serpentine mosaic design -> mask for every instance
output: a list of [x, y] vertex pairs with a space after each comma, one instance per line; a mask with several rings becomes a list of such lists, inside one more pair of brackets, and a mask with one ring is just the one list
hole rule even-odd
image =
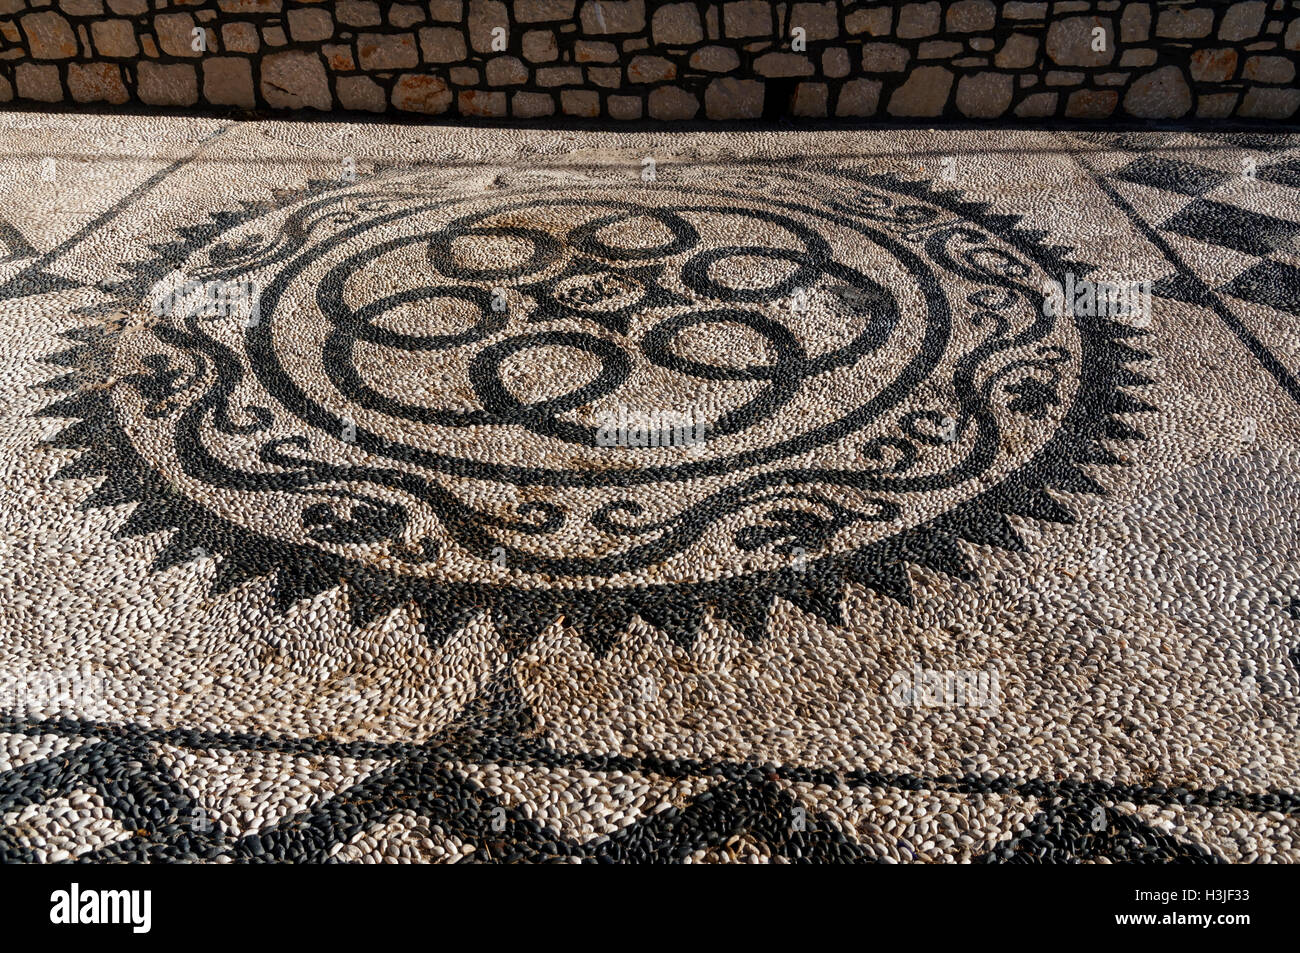
[[[1188, 819], [1255, 818], [1290, 829], [1297, 804], [1284, 759], [1253, 763], [1249, 782], [1201, 779], [1182, 769], [1077, 773], [1063, 759], [998, 768], [971, 739], [1017, 732], [1018, 675], [998, 662], [996, 640], [941, 615], [1002, 618], [1004, 646], [1041, 644], [1024, 596], [997, 604], [953, 596], [1073, 548], [1092, 574], [1126, 573], [1090, 528], [1116, 492], [1126, 500], [1169, 453], [1153, 366], [1170, 346], [1171, 324], [1130, 314], [1052, 313], [1043, 291], [1098, 271], [1042, 228], [945, 186], [859, 163], [684, 165], [667, 182], [630, 181], [626, 170], [388, 165], [349, 182], [315, 181], [209, 214], [97, 283], [48, 366], [35, 418], [57, 423], [44, 445], [62, 454], [48, 486], [91, 481], [79, 510], [109, 514], [114, 545], [149, 545], [148, 583], [197, 571], [187, 646], [147, 637], [153, 693], [73, 712], [17, 710], [5, 722], [13, 765], [0, 777], [7, 860], [885, 860], [1214, 862], [1242, 857], [1187, 832]], [[966, 736], [951, 710], [873, 711], [907, 672], [974, 668], [984, 658], [980, 728]], [[1132, 685], [1100, 687], [1123, 653], [1096, 640], [1103, 610], [1065, 612], [1046, 654], [1060, 677], [1083, 677], [1104, 710]], [[1123, 213], [1126, 185], [1170, 171], [1129, 144], [1107, 170], [1078, 159]], [[234, 660], [251, 681], [181, 688], [161, 673], [195, 652]], [[37, 834], [45, 803], [92, 804], [100, 840]], [[608, 440], [613, 425], [650, 409], [693, 422], [689, 442], [642, 425], [639, 438]], [[1294, 717], [1294, 672], [1255, 671], [1275, 725]], [[292, 808], [262, 812], [237, 778], [303, 786]], [[195, 286], [256, 287], [245, 313], [194, 306]], [[1155, 283], [1156, 306], [1199, 277], [1165, 245], [1174, 278]], [[209, 707], [237, 692], [266, 709], [236, 724]], [[61, 285], [14, 230], [27, 284]], [[1114, 738], [1145, 732], [1129, 701], [1106, 718]], [[1265, 596], [1274, 627], [1290, 594], [1285, 570]], [[218, 620], [222, 599], [239, 605], [237, 654]], [[912, 646], [890, 642], [898, 625], [948, 633]], [[359, 642], [321, 646], [335, 626]], [[332, 675], [304, 689], [316, 661]], [[95, 684], [125, 676], [98, 666]]]

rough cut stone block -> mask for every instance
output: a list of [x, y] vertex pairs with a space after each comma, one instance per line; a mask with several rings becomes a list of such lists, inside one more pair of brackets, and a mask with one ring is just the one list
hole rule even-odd
[[822, 71], [825, 76], [832, 78], [840, 78], [848, 75], [850, 71], [850, 61], [847, 49], [840, 47], [824, 50], [821, 61]]
[[203, 55], [201, 51], [197, 51], [192, 48], [193, 31], [197, 25], [189, 13], [183, 14], [167, 14], [156, 16], [153, 21], [155, 34], [159, 45], [163, 52], [171, 56], [184, 57], [198, 57]]
[[556, 36], [551, 30], [532, 30], [525, 33], [522, 40], [522, 51], [525, 58], [531, 62], [549, 62], [558, 58], [558, 48]]
[[1267, 8], [1267, 4], [1261, 0], [1254, 2], [1243, 2], [1233, 4], [1224, 15], [1219, 27], [1218, 38], [1225, 41], [1237, 41], [1252, 38], [1260, 35]]
[[446, 27], [438, 27], [419, 30], [420, 47], [425, 61], [429, 63], [446, 63], [464, 60], [467, 55], [465, 40], [460, 30]]
[[21, 63], [16, 66], [15, 74], [18, 96], [23, 99], [45, 102], [61, 102], [64, 97], [58, 66], [28, 63]]
[[1155, 49], [1128, 49], [1121, 56], [1120, 65], [1124, 67], [1145, 67], [1154, 65], [1158, 58]]
[[928, 3], [910, 3], [903, 6], [899, 12], [897, 36], [901, 38], [917, 38], [931, 36], [939, 32], [941, 8], [940, 2], [930, 2]]
[[1032, 3], [1028, 2], [1007, 2], [1003, 8], [1003, 16], [1009, 19], [1028, 20], [1043, 19], [1046, 15], [1048, 3], [1042, 2]]
[[[565, 20], [572, 20], [575, 8], [575, 0], [516, 0], [514, 7], [514, 15], [519, 22], [541, 22]], [[538, 93], [551, 103], [552, 112], [554, 105], [551, 97]]]
[[1289, 58], [1281, 56], [1253, 56], [1247, 59], [1243, 71], [1243, 78], [1254, 82], [1271, 83], [1290, 83], [1295, 79], [1296, 71], [1294, 64]]
[[92, 23], [91, 28], [95, 49], [99, 55], [116, 58], [124, 58], [136, 56], [139, 50], [133, 25], [130, 21], [121, 19], [107, 19]]
[[499, 56], [488, 60], [485, 70], [486, 78], [490, 86], [521, 85], [527, 82], [529, 75], [528, 67], [518, 58], [506, 56]]
[[956, 104], [959, 111], [968, 118], [996, 118], [1006, 113], [1010, 106], [1013, 93], [1013, 78], [1010, 74], [985, 72], [977, 74], [963, 76], [959, 82], [956, 95]]
[[459, 23], [463, 15], [463, 5], [462, 0], [431, 0], [428, 4], [431, 19], [437, 22]]
[[12, 86], [6, 78], [0, 75], [0, 102], [9, 102], [13, 100], [14, 96], [14, 91]]
[[1112, 90], [1099, 91], [1089, 90], [1078, 90], [1070, 95], [1067, 101], [1065, 114], [1067, 118], [1096, 119], [1107, 118], [1113, 113], [1118, 103], [1118, 93]]
[[1054, 92], [1048, 92], [1029, 94], [1014, 110], [1016, 116], [1023, 118], [1044, 118], [1054, 116], [1056, 112], [1058, 101], [1058, 94]]
[[63, 16], [51, 11], [24, 15], [20, 21], [22, 29], [28, 40], [28, 49], [31, 56], [36, 59], [66, 59], [78, 55], [78, 45], [70, 24]]
[[889, 34], [892, 24], [893, 11], [889, 6], [869, 9], [859, 10], [846, 14], [844, 19], [846, 32], [852, 35], [865, 34], [873, 36], [884, 36]]
[[1186, 115], [1192, 108], [1192, 94], [1181, 69], [1171, 65], [1141, 76], [1133, 82], [1124, 98], [1124, 109], [1130, 115], [1145, 119], [1176, 119]]
[[646, 84], [670, 81], [676, 77], [676, 67], [673, 62], [662, 57], [641, 55], [633, 58], [626, 69], [629, 82], [635, 84]]
[[468, 29], [471, 47], [476, 53], [492, 53], [493, 28], [504, 28], [508, 34], [510, 25], [506, 5], [496, 0], [470, 0], [468, 20]]
[[[1053, 21], [1048, 28], [1046, 51], [1049, 57], [1058, 65], [1093, 67], [1107, 65], [1113, 60], [1115, 48], [1113, 19], [1099, 17], [1077, 16]], [[1107, 39], [1104, 52], [1092, 50], [1093, 30], [1098, 27], [1104, 29]]]
[[256, 105], [251, 65], [250, 60], [240, 57], [208, 57], [202, 62], [203, 80], [203, 100], [215, 105], [226, 105], [252, 108]]
[[1152, 15], [1150, 5], [1145, 3], [1129, 3], [1124, 5], [1120, 23], [1120, 38], [1122, 43], [1138, 43], [1145, 42], [1149, 38]]
[[805, 2], [792, 4], [788, 22], [789, 28], [802, 27], [805, 31], [805, 38], [809, 41], [819, 41], [833, 39], [839, 36], [839, 26], [836, 5], [830, 2], [818, 3]]
[[335, 5], [335, 15], [339, 22], [351, 26], [358, 27], [377, 26], [383, 23], [378, 4], [369, 0], [339, 0]]
[[619, 60], [619, 50], [613, 43], [600, 41], [577, 41], [574, 45], [574, 61], [581, 63], [593, 62], [606, 63], [613, 63]]
[[727, 47], [717, 46], [702, 47], [693, 54], [688, 62], [692, 69], [710, 72], [728, 72], [738, 68], [740, 62], [738, 54], [733, 50]]
[[513, 95], [512, 101], [512, 114], [519, 118], [537, 118], [553, 115], [555, 111], [555, 103], [552, 96], [544, 93], [526, 92], [518, 92]]
[[414, 74], [402, 74], [394, 85], [392, 93], [392, 105], [399, 110], [429, 114], [439, 114], [448, 111], [452, 101], [452, 94], [444, 80], [434, 76]]
[[389, 12], [388, 17], [389, 23], [396, 27], [404, 29], [424, 22], [426, 18], [425, 10], [421, 7], [413, 4], [395, 4]]
[[1285, 48], [1289, 50], [1300, 50], [1300, 15], [1292, 19], [1285, 35], [1284, 42]]
[[498, 91], [464, 90], [459, 93], [458, 108], [460, 115], [469, 117], [490, 118], [504, 117], [507, 113], [507, 93]]
[[1193, 39], [1207, 36], [1213, 27], [1214, 10], [1205, 8], [1169, 8], [1161, 11], [1157, 23], [1157, 35], [1166, 38]]
[[633, 96], [617, 96], [611, 95], [607, 102], [607, 109], [611, 118], [619, 120], [636, 120], [641, 118], [643, 106], [640, 98]]
[[273, 108], [297, 109], [307, 107], [322, 110], [330, 110], [332, 103], [323, 62], [319, 55], [304, 51], [290, 51], [268, 55], [261, 62], [261, 98]]
[[679, 45], [686, 46], [701, 42], [704, 38], [703, 27], [695, 3], [670, 3], [661, 7], [654, 12], [652, 19], [652, 35], [655, 43], [659, 45]]
[[767, 77], [780, 77], [811, 76], [815, 71], [814, 65], [806, 55], [801, 54], [778, 52], [772, 52], [759, 57], [755, 62], [755, 69], [758, 74]]
[[818, 83], [802, 82], [796, 88], [791, 106], [791, 110], [794, 116], [812, 118], [823, 118], [827, 116], [828, 104], [828, 89], [825, 83]]
[[223, 12], [238, 13], [276, 13], [281, 11], [282, 5], [281, 0], [218, 0], [218, 6]]
[[347, 72], [355, 69], [355, 62], [350, 45], [338, 44], [323, 44], [321, 49], [322, 54], [325, 58], [328, 69], [335, 72]]
[[289, 35], [297, 42], [309, 42], [327, 39], [332, 36], [334, 29], [333, 21], [328, 11], [320, 8], [294, 8], [288, 12]]
[[77, 103], [106, 102], [119, 105], [126, 102], [129, 97], [122, 80], [120, 69], [116, 64], [106, 63], [71, 63], [68, 68], [67, 86], [70, 94]]
[[1292, 117], [1300, 106], [1300, 89], [1274, 88], [1252, 88], [1247, 91], [1237, 112], [1238, 117], [1261, 119], [1287, 119]]
[[1198, 82], [1221, 82], [1231, 79], [1235, 73], [1238, 62], [1238, 52], [1230, 47], [1220, 49], [1201, 49], [1194, 51], [1190, 59], [1190, 72], [1193, 79]]
[[410, 34], [382, 34], [362, 33], [358, 38], [357, 44], [358, 58], [361, 68], [365, 70], [376, 71], [414, 68], [419, 62], [419, 54], [417, 50], [415, 37]]
[[674, 87], [661, 87], [652, 91], [648, 98], [648, 110], [651, 117], [660, 120], [689, 120], [694, 118], [699, 110], [699, 103], [696, 97], [687, 91]]
[[133, 16], [142, 15], [148, 12], [148, 0], [108, 0], [109, 8], [115, 13], [122, 16]]
[[923, 66], [912, 70], [907, 79], [891, 96], [887, 109], [890, 115], [901, 117], [936, 117], [942, 114], [950, 93], [954, 77], [950, 71], [940, 66]]
[[586, 118], [597, 118], [600, 113], [600, 101], [598, 92], [587, 90], [562, 90], [561, 95], [561, 107], [564, 114]]
[[917, 53], [917, 59], [948, 59], [960, 55], [964, 49], [961, 43], [948, 41], [927, 41], [919, 45]]
[[1203, 94], [1198, 97], [1196, 114], [1198, 118], [1227, 118], [1232, 115], [1238, 99], [1238, 93]]
[[740, 0], [723, 5], [723, 23], [725, 35], [729, 38], [739, 38], [755, 36], [771, 36], [774, 30], [772, 5], [764, 0]]
[[838, 95], [836, 107], [836, 117], [864, 117], [874, 115], [878, 108], [879, 98], [883, 85], [880, 81], [864, 79], [856, 79], [844, 83]]
[[1038, 39], [1032, 35], [1021, 33], [1014, 33], [1007, 38], [1002, 48], [994, 57], [995, 66], [1005, 69], [1024, 69], [1033, 66], [1037, 58], [1039, 43]]
[[947, 13], [947, 27], [949, 31], [965, 33], [987, 31], [993, 28], [996, 18], [996, 9], [991, 0], [960, 0], [949, 7]]
[[195, 67], [187, 64], [166, 65], [144, 61], [137, 64], [137, 81], [136, 94], [140, 101], [149, 105], [172, 106], [193, 106], [198, 101], [198, 87]]
[[449, 69], [449, 76], [452, 84], [461, 87], [477, 87], [481, 81], [481, 76], [477, 67], [457, 66]]
[[725, 77], [711, 81], [705, 93], [705, 103], [706, 115], [711, 119], [741, 119], [758, 118], [762, 115], [765, 87], [761, 81]]
[[260, 39], [255, 26], [246, 22], [237, 22], [223, 25], [222, 30], [222, 36], [224, 47], [227, 52], [237, 52], [254, 53], [259, 49]]
[[282, 27], [276, 26], [268, 26], [263, 29], [262, 34], [263, 41], [267, 46], [276, 47], [281, 47], [287, 45], [288, 41], [286, 36]]
[[863, 58], [863, 70], [868, 73], [895, 72], [900, 72], [906, 69], [909, 58], [907, 50], [903, 47], [895, 44], [881, 43], [867, 43], [862, 46]]
[[580, 85], [582, 81], [582, 73], [581, 68], [574, 66], [539, 68], [536, 72], [536, 83], [540, 86]]
[[588, 0], [582, 5], [581, 18], [583, 32], [589, 34], [620, 34], [641, 32], [645, 25], [645, 7], [644, 0]]
[[593, 83], [602, 87], [612, 89], [619, 88], [624, 85], [622, 69], [618, 66], [600, 67], [592, 66], [586, 68], [586, 74], [589, 85]]

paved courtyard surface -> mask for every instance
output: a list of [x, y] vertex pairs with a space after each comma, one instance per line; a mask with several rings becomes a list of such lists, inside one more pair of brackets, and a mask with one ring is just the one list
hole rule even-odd
[[1259, 133], [886, 131], [596, 132], [3, 114], [0, 176], [0, 860], [529, 861], [1239, 862], [1300, 860], [1300, 323], [1300, 137]]

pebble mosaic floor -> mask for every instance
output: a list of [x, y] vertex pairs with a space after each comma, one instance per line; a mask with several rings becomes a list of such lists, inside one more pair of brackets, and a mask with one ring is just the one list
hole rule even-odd
[[[0, 859], [12, 862], [1247, 862], [1300, 860], [1300, 323], [1300, 136], [1267, 133], [895, 131], [604, 132], [13, 114], [0, 115], [0, 676]], [[1129, 308], [1044, 307], [1048, 288], [1145, 287]], [[211, 308], [211, 287], [249, 291], [224, 311]]]

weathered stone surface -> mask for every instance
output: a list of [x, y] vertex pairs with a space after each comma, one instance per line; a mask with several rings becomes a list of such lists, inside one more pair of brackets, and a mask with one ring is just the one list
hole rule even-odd
[[1181, 118], [1191, 110], [1193, 104], [1191, 91], [1181, 69], [1176, 66], [1167, 66], [1142, 76], [1133, 82], [1124, 98], [1124, 109], [1128, 113], [1139, 118], [1150, 119], [1160, 118], [1165, 119]]
[[1190, 72], [1193, 79], [1199, 82], [1221, 82], [1232, 78], [1235, 73], [1238, 62], [1238, 52], [1230, 47], [1220, 49], [1202, 49], [1194, 51], [1190, 59]]
[[888, 114], [898, 117], [934, 117], [942, 114], [950, 93], [954, 78], [952, 72], [942, 66], [922, 66], [911, 71], [906, 81], [891, 94], [887, 108]]
[[1282, 56], [1252, 56], [1246, 60], [1243, 72], [1243, 78], [1254, 82], [1271, 83], [1290, 83], [1295, 79], [1296, 73], [1295, 65], [1289, 58]]
[[452, 84], [459, 87], [477, 87], [481, 82], [481, 75], [479, 69], [473, 66], [457, 66], [449, 69], [448, 74]]
[[[1078, 16], [1053, 21], [1049, 26], [1046, 43], [1046, 53], [1057, 65], [1094, 67], [1107, 65], [1113, 60], [1115, 47], [1113, 21], [1109, 18]], [[1094, 34], [1093, 29], [1104, 28], [1107, 40], [1104, 51], [1095, 51], [1092, 47]]]
[[607, 102], [607, 109], [611, 118], [621, 120], [632, 120], [641, 119], [643, 106], [639, 97], [627, 95], [625, 96], [610, 96]]
[[588, 90], [566, 89], [561, 92], [561, 109], [564, 114], [586, 118], [597, 118], [600, 113], [600, 98], [597, 92]]
[[378, 4], [372, 0], [337, 0], [334, 7], [335, 15], [339, 22], [351, 26], [357, 27], [378, 26], [383, 22]]
[[926, 3], [909, 3], [900, 8], [896, 35], [901, 38], [918, 38], [931, 36], [939, 32], [941, 8], [940, 2], [930, 2]]
[[196, 27], [195, 21], [189, 13], [182, 14], [166, 14], [153, 17], [154, 31], [159, 45], [163, 52], [171, 56], [184, 57], [200, 57], [202, 53], [192, 48], [193, 31]]
[[1236, 92], [1228, 93], [1198, 95], [1196, 113], [1197, 118], [1226, 118], [1232, 115], [1239, 97]]
[[1123, 67], [1144, 67], [1154, 65], [1158, 57], [1156, 51], [1152, 49], [1130, 49], [1122, 52], [1120, 64]]
[[906, 49], [900, 45], [885, 43], [867, 43], [862, 46], [863, 70], [867, 73], [900, 72], [906, 69], [909, 57]]
[[[645, 25], [645, 7], [644, 0], [587, 0], [583, 3], [580, 15], [583, 32], [589, 34], [617, 34], [634, 33], [642, 30]], [[582, 116], [586, 113], [575, 113]]]
[[70, 24], [62, 15], [51, 11], [23, 15], [20, 21], [23, 32], [27, 38], [30, 55], [36, 59], [66, 59], [78, 55], [78, 45]]
[[[517, 0], [514, 4], [514, 15], [519, 22], [527, 23], [566, 20], [572, 19], [575, 8], [575, 0]], [[552, 112], [554, 108], [553, 98], [545, 94], [536, 94], [550, 103]], [[516, 94], [515, 101], [519, 100], [521, 94]], [[549, 111], [540, 115], [549, 115]]]
[[467, 23], [471, 48], [477, 53], [492, 53], [492, 29], [503, 28], [509, 33], [509, 19], [506, 5], [498, 0], [470, 0]]
[[990, 0], [960, 0], [948, 7], [946, 20], [948, 31], [965, 33], [987, 31], [993, 28], [996, 18], [996, 8]]
[[223, 12], [236, 13], [279, 13], [282, 8], [282, 0], [218, 0], [218, 6]]
[[917, 53], [917, 59], [946, 59], [958, 56], [962, 53], [963, 47], [961, 43], [950, 41], [927, 41], [919, 45]]
[[874, 115], [878, 108], [879, 99], [883, 84], [878, 80], [856, 79], [844, 83], [837, 98], [835, 114], [840, 117], [864, 117]]
[[765, 92], [764, 84], [760, 81], [727, 77], [711, 80], [705, 92], [705, 108], [707, 116], [712, 119], [741, 119], [761, 117]]
[[435, 76], [408, 73], [400, 76], [393, 87], [391, 99], [392, 105], [399, 110], [429, 114], [438, 114], [446, 112], [451, 106], [452, 94], [444, 80]]
[[519, 118], [538, 118], [553, 115], [556, 107], [554, 99], [550, 94], [520, 91], [514, 94], [511, 101], [512, 115]]
[[688, 46], [700, 42], [705, 38], [698, 10], [694, 3], [681, 2], [667, 4], [655, 10], [652, 19], [652, 36], [656, 44]]
[[689, 64], [692, 69], [711, 72], [727, 72], [738, 68], [740, 62], [738, 54], [730, 48], [719, 46], [707, 46], [696, 51], [690, 56]]
[[1166, 38], [1191, 39], [1207, 36], [1213, 27], [1214, 11], [1208, 8], [1167, 8], [1160, 11], [1157, 23], [1157, 35]]
[[892, 26], [893, 9], [887, 7], [874, 8], [857, 10], [846, 14], [844, 20], [846, 32], [852, 35], [866, 34], [872, 36], [885, 36], [889, 34]]
[[[437, 22], [452, 23], [459, 23], [462, 19], [464, 8], [462, 0], [429, 0], [428, 6], [431, 19]], [[520, 7], [535, 0], [520, 0]]]
[[1267, 9], [1267, 3], [1262, 0], [1252, 0], [1252, 2], [1244, 2], [1234, 3], [1225, 13], [1220, 23], [1218, 34], [1219, 40], [1230, 41], [1238, 41], [1259, 36]]
[[495, 118], [507, 116], [507, 93], [500, 91], [463, 90], [459, 93], [458, 102], [458, 111], [463, 116], [483, 118]]
[[551, 30], [530, 30], [524, 34], [522, 41], [522, 49], [524, 57], [531, 62], [551, 62], [559, 57], [556, 35]]
[[1078, 90], [1070, 95], [1067, 101], [1065, 114], [1068, 118], [1091, 119], [1099, 119], [1108, 117], [1113, 113], [1118, 103], [1118, 93], [1112, 90], [1097, 91], [1091, 90]]
[[487, 61], [485, 72], [487, 83], [492, 86], [519, 85], [526, 83], [529, 77], [528, 67], [518, 58], [507, 56], [497, 56]]
[[109, 63], [71, 63], [68, 68], [67, 82], [69, 94], [77, 103], [106, 102], [119, 105], [128, 101], [129, 97], [123, 82], [119, 65]]
[[963, 76], [958, 84], [956, 95], [956, 106], [963, 115], [969, 118], [996, 118], [1006, 113], [1010, 106], [1013, 93], [1013, 76], [1005, 73], [986, 72]]
[[206, 57], [202, 63], [203, 85], [203, 100], [214, 105], [226, 105], [250, 108], [256, 105], [254, 85], [250, 60], [240, 57]]
[[1288, 119], [1294, 116], [1300, 106], [1300, 89], [1276, 88], [1252, 88], [1247, 91], [1236, 114], [1240, 117], [1258, 119]]
[[811, 76], [815, 71], [813, 63], [806, 55], [781, 52], [772, 52], [759, 57], [755, 61], [755, 70], [759, 75], [767, 77]]
[[792, 5], [788, 23], [790, 28], [799, 27], [805, 29], [805, 38], [809, 41], [821, 41], [835, 38], [840, 34], [836, 4], [832, 2], [823, 2], [819, 3], [801, 2]]
[[334, 24], [328, 9], [313, 8], [292, 8], [288, 13], [289, 34], [295, 42], [308, 42], [322, 40], [331, 38], [334, 30]]
[[227, 52], [238, 52], [253, 53], [258, 51], [260, 44], [260, 38], [254, 25], [246, 22], [237, 22], [222, 25], [222, 37], [224, 48]]
[[619, 50], [612, 42], [579, 40], [574, 45], [574, 60], [579, 63], [597, 62], [602, 63], [613, 63], [619, 60]]
[[1048, 4], [1044, 2], [1007, 2], [1003, 8], [1003, 14], [1007, 19], [1034, 20], [1043, 19], [1046, 15]]
[[821, 62], [823, 75], [832, 78], [846, 77], [850, 71], [850, 62], [848, 50], [840, 47], [824, 49]]
[[14, 91], [12, 86], [8, 80], [0, 75], [0, 102], [9, 102], [13, 100], [14, 96]]
[[405, 69], [414, 68], [419, 62], [419, 54], [414, 36], [410, 34], [385, 34], [361, 33], [357, 42], [358, 59], [362, 69], [371, 71]]
[[687, 91], [674, 87], [661, 87], [652, 91], [648, 98], [648, 110], [651, 117], [660, 120], [689, 120], [694, 118], [699, 110], [699, 103], [696, 97]]
[[629, 82], [636, 84], [658, 83], [671, 80], [676, 77], [676, 68], [673, 62], [662, 57], [641, 55], [633, 58], [626, 69]]
[[1291, 21], [1287, 29], [1284, 40], [1285, 48], [1289, 50], [1300, 50], [1300, 17], [1295, 17]]
[[828, 102], [828, 87], [823, 83], [804, 82], [797, 85], [791, 105], [791, 111], [793, 115], [808, 118], [823, 118], [827, 116]]
[[396, 27], [403, 29], [422, 23], [426, 18], [425, 10], [420, 6], [413, 4], [399, 4], [394, 5], [389, 12], [388, 17], [389, 23]]
[[1054, 92], [1043, 92], [1029, 95], [1014, 109], [1015, 115], [1021, 118], [1047, 118], [1055, 115], [1058, 104], [1059, 94]]
[[994, 58], [995, 66], [1004, 69], [1024, 69], [1034, 65], [1038, 55], [1039, 41], [1037, 37], [1023, 33], [1013, 33], [1005, 42]]
[[268, 55], [262, 60], [260, 89], [262, 99], [273, 108], [297, 109], [306, 107], [321, 110], [328, 110], [331, 106], [331, 99], [323, 61], [319, 55], [304, 51], [290, 51]]
[[148, 0], [108, 0], [109, 8], [115, 13], [122, 16], [133, 16], [142, 15], [149, 11]]
[[540, 86], [580, 85], [582, 81], [582, 70], [575, 66], [537, 68], [536, 75], [536, 83]]
[[729, 38], [739, 38], [755, 36], [772, 36], [774, 31], [773, 6], [765, 0], [738, 0], [738, 2], [728, 2], [723, 7], [723, 24], [725, 35]]
[[323, 44], [320, 51], [325, 58], [328, 70], [339, 72], [347, 72], [355, 69], [355, 62], [351, 46], [340, 44]]
[[593, 83], [602, 87], [612, 89], [623, 87], [623, 72], [618, 66], [605, 67], [591, 66], [586, 71], [588, 83]]
[[140, 49], [135, 37], [134, 26], [130, 21], [122, 19], [99, 20], [90, 25], [95, 49], [99, 55], [114, 58], [125, 58], [137, 55]]
[[1144, 42], [1149, 38], [1152, 17], [1151, 6], [1146, 3], [1126, 3], [1123, 7], [1120, 23], [1120, 38], [1122, 43], [1137, 43]]
[[425, 63], [446, 63], [459, 61], [465, 59], [467, 52], [463, 34], [458, 29], [443, 27], [422, 28], [419, 32], [420, 47]]
[[194, 66], [186, 64], [167, 65], [144, 61], [136, 66], [137, 78], [136, 94], [141, 101], [149, 105], [172, 106], [187, 106], [195, 104], [198, 99], [198, 83]]
[[21, 63], [16, 66], [15, 75], [18, 96], [23, 99], [45, 102], [60, 102], [64, 97], [58, 67], [53, 65], [26, 63]]
[[262, 36], [263, 42], [268, 46], [276, 48], [285, 46], [288, 42], [287, 38], [282, 27], [276, 26], [263, 27]]
[[342, 108], [350, 110], [378, 112], [384, 111], [387, 105], [386, 95], [383, 88], [371, 78], [362, 76], [339, 77], [336, 82], [339, 101]]

